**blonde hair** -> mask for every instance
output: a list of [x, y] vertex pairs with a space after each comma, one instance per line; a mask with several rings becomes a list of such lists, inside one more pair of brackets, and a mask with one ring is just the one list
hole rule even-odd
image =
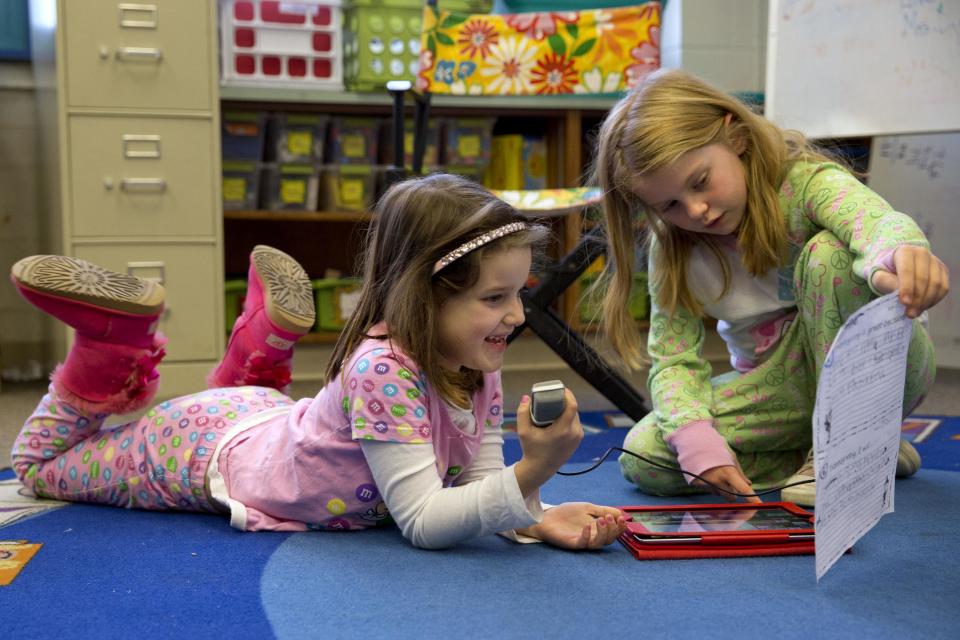
[[[479, 278], [482, 258], [491, 253], [515, 247], [530, 247], [538, 257], [550, 232], [541, 225], [529, 224], [525, 230], [507, 235], [466, 254], [434, 274], [433, 267], [438, 260], [465, 242], [510, 223], [527, 221], [516, 209], [474, 182], [454, 175], [435, 174], [402, 182], [391, 187], [378, 202], [366, 238], [366, 248], [361, 260], [362, 283], [359, 300], [336, 344], [325, 373], [325, 383], [333, 381], [355, 349], [367, 338], [376, 337], [388, 339], [415, 362], [430, 383], [447, 401], [458, 402], [482, 385], [482, 372], [465, 369], [455, 375], [445, 371], [440, 364], [437, 328], [441, 305], [450, 297], [473, 286]], [[381, 322], [386, 323], [387, 335], [370, 336], [371, 327]]]
[[737, 232], [743, 266], [755, 277], [783, 264], [787, 256], [787, 225], [779, 206], [778, 190], [794, 160], [829, 160], [799, 132], [781, 129], [732, 96], [681, 70], [661, 70], [649, 75], [614, 106], [604, 120], [599, 133], [593, 179], [603, 190], [604, 224], [610, 248], [606, 277], [610, 280], [604, 300], [604, 329], [614, 348], [629, 367], [639, 367], [643, 362], [639, 344], [639, 331], [627, 312], [627, 302], [632, 284], [636, 243], [641, 240], [636, 217], [644, 213], [648, 229], [656, 236], [656, 251], [652, 252], [651, 288], [659, 291], [655, 303], [673, 315], [679, 306], [698, 316], [702, 313], [702, 306], [692, 295], [686, 279], [686, 260], [694, 244], [703, 243], [716, 256], [723, 272], [725, 293], [731, 279], [729, 266], [712, 238], [668, 225], [631, 191], [638, 178], [668, 166], [686, 152], [711, 144], [744, 145], [739, 157], [744, 167], [747, 197], [746, 210]]

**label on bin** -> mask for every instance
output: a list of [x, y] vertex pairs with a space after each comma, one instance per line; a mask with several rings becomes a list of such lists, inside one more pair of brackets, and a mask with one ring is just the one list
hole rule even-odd
[[366, 153], [366, 147], [364, 135], [356, 134], [347, 134], [341, 136], [341, 146], [342, 154], [346, 157], [354, 158], [359, 157], [364, 157]]
[[235, 136], [252, 137], [259, 135], [259, 126], [255, 123], [228, 122], [223, 125], [229, 135]]
[[281, 180], [280, 185], [280, 200], [285, 204], [304, 204], [306, 201], [306, 187], [307, 181], [302, 179], [292, 179], [288, 180]]
[[476, 135], [464, 135], [459, 138], [458, 143], [458, 154], [463, 158], [477, 158], [480, 154], [480, 137]]
[[313, 137], [312, 133], [308, 131], [290, 131], [287, 136], [287, 147], [290, 154], [304, 157], [308, 157], [312, 154]]
[[243, 202], [246, 198], [246, 179], [241, 177], [225, 177], [222, 182], [223, 200], [229, 202]]
[[348, 205], [362, 205], [364, 192], [364, 181], [361, 179], [342, 179], [340, 186], [340, 195], [342, 203]]
[[352, 290], [348, 290], [341, 293], [338, 303], [340, 316], [344, 323], [348, 320], [355, 310], [360, 300], [361, 294], [360, 289], [357, 288]]

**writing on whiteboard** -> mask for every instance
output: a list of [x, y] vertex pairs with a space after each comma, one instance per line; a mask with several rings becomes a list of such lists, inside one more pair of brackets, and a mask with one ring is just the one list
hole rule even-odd
[[901, 0], [900, 5], [903, 21], [903, 29], [901, 33], [902, 37], [922, 37], [951, 35], [960, 43], [960, 21], [954, 17], [948, 16], [944, 13], [944, 5], [942, 0]]

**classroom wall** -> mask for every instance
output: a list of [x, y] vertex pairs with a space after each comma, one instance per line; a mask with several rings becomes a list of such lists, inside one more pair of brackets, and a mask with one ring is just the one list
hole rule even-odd
[[661, 49], [661, 63], [663, 67], [684, 69], [702, 77], [726, 91], [755, 93], [764, 92], [767, 32], [767, 0], [668, 0], [662, 18]]
[[21, 257], [44, 251], [44, 238], [48, 237], [41, 209], [39, 134], [31, 66], [24, 62], [0, 62], [0, 274], [0, 378], [8, 380], [35, 379], [44, 376], [48, 366], [45, 361], [51, 326], [46, 317], [24, 302], [9, 283], [8, 276], [11, 265]]

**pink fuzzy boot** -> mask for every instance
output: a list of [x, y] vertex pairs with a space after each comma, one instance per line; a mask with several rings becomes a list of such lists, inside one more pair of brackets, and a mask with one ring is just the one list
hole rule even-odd
[[58, 395], [74, 407], [87, 413], [124, 413], [137, 410], [147, 405], [156, 393], [160, 381], [156, 368], [164, 354], [165, 338], [156, 332], [157, 322], [164, 305], [165, 291], [161, 285], [138, 278], [113, 272], [81, 259], [63, 256], [41, 255], [21, 259], [11, 268], [11, 279], [20, 294], [31, 304], [75, 329], [75, 340], [65, 362], [57, 367], [51, 378]]
[[211, 388], [232, 386], [253, 385], [284, 389], [292, 379], [290, 367], [294, 347], [298, 339], [313, 327], [316, 313], [310, 280], [300, 264], [287, 254], [268, 246], [258, 245], [251, 251], [247, 290], [243, 312], [234, 325], [225, 354], [220, 364], [208, 377], [207, 383]]

